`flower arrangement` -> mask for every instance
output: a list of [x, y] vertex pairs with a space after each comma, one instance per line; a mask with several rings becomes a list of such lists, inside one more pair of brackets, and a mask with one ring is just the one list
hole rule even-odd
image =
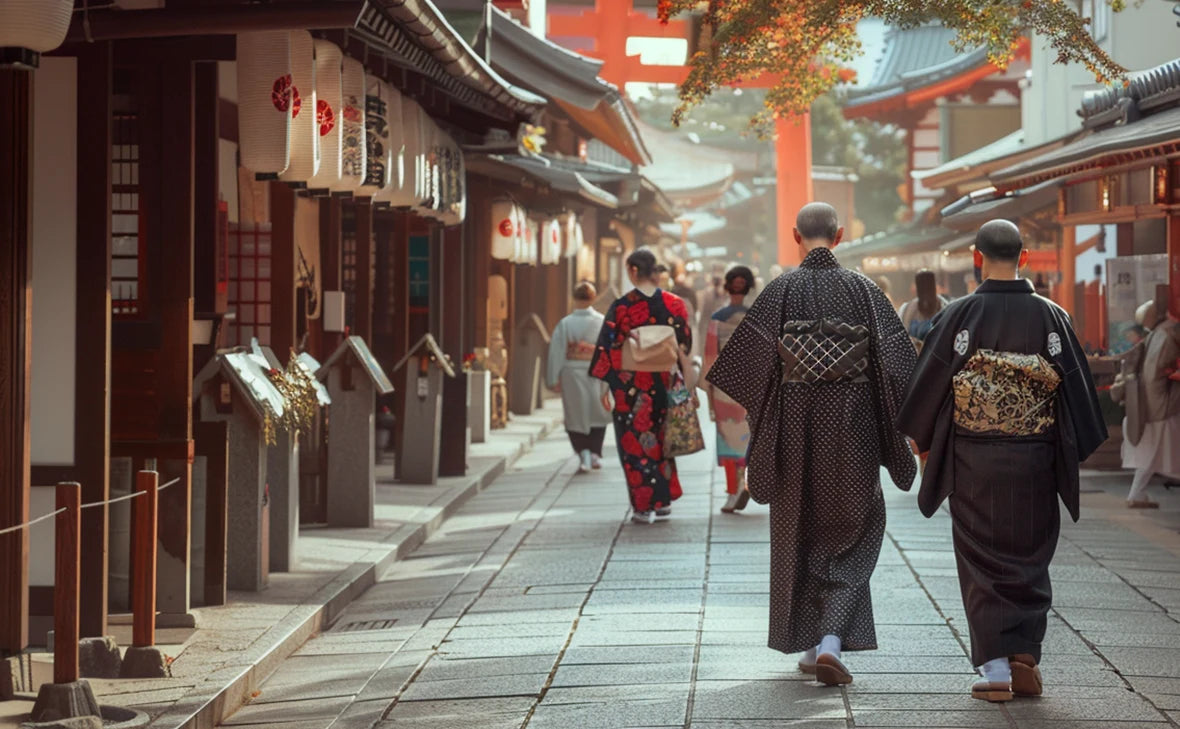
[[[276, 390], [284, 397], [285, 409], [279, 420], [279, 425], [290, 434], [309, 429], [319, 408], [319, 403], [313, 374], [299, 363], [293, 355], [284, 371], [273, 368], [266, 372]], [[275, 445], [272, 414], [267, 412], [264, 425], [267, 445]]]
[[487, 351], [484, 349], [469, 353], [464, 356], [462, 362], [462, 370], [465, 372], [480, 372], [488, 370], [487, 361]]

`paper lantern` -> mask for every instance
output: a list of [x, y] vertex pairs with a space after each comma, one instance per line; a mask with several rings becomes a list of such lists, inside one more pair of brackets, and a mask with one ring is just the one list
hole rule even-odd
[[54, 50], [63, 43], [69, 27], [74, 5], [73, 0], [4, 0], [0, 5], [0, 65], [10, 64], [35, 68], [39, 62], [39, 54]]
[[267, 31], [238, 34], [236, 41], [240, 165], [262, 179], [275, 179], [289, 167], [289, 135], [291, 123], [292, 85], [290, 58], [291, 34], [287, 31]]
[[341, 128], [341, 180], [330, 187], [334, 193], [354, 193], [363, 183], [366, 172], [367, 149], [365, 127], [365, 88], [366, 78], [363, 65], [355, 59], [344, 57], [342, 67], [342, 110], [337, 121]]
[[557, 219], [549, 219], [541, 228], [542, 241], [541, 249], [542, 253], [541, 263], [549, 265], [553, 265], [559, 263], [563, 253], [561, 225]]
[[577, 220], [576, 215], [572, 213], [568, 213], [563, 216], [562, 225], [562, 237], [563, 241], [562, 250], [562, 254], [566, 257], [571, 257], [576, 255], [578, 246], [576, 238]]
[[383, 96], [383, 92], [388, 88], [388, 84], [374, 76], [366, 76], [366, 96], [365, 115], [367, 156], [366, 173], [363, 183], [356, 194], [371, 198], [390, 183], [391, 162], [390, 129], [395, 117], [391, 116], [390, 100], [388, 94]]
[[517, 242], [518, 236], [516, 228], [517, 219], [516, 212], [516, 206], [511, 201], [505, 200], [492, 202], [490, 211], [491, 257], [501, 260], [513, 260], [517, 251]]
[[411, 207], [417, 205], [419, 201], [418, 189], [419, 179], [417, 164], [417, 156], [420, 150], [420, 127], [425, 115], [418, 104], [408, 98], [402, 100], [400, 123], [401, 143], [396, 153], [396, 165], [400, 178], [396, 193], [393, 197], [393, 205], [401, 207]]
[[539, 260], [539, 246], [542, 230], [541, 224], [533, 218], [528, 218], [527, 223], [526, 250], [525, 263], [532, 266], [538, 265]]
[[342, 51], [330, 41], [314, 39], [317, 131], [319, 138], [320, 163], [318, 172], [307, 182], [309, 190], [326, 192], [340, 183], [342, 172], [342, 128], [343, 106], [342, 75]]
[[585, 243], [583, 225], [579, 222], [575, 222], [575, 245], [573, 251], [570, 255], [576, 255], [580, 253]]
[[444, 132], [440, 132], [442, 140], [440, 151], [441, 156], [442, 204], [440, 219], [445, 226], [459, 225], [465, 220], [466, 200], [465, 171], [462, 152], [452, 138]]
[[290, 157], [287, 169], [280, 174], [279, 179], [302, 188], [318, 171], [320, 159], [319, 146], [319, 127], [316, 111], [317, 104], [315, 78], [315, 55], [313, 38], [306, 30], [290, 31], [290, 106], [291, 120], [289, 138]]
[[399, 122], [403, 115], [404, 98], [386, 82], [379, 81], [380, 97], [384, 102], [389, 122], [386, 128], [383, 143], [385, 164], [387, 171], [385, 186], [373, 194], [373, 202], [385, 206], [394, 205], [400, 195], [400, 185], [401, 181], [400, 166], [401, 151], [403, 147], [404, 128]]
[[526, 212], [518, 206], [514, 210], [516, 218], [516, 229], [515, 254], [512, 260], [514, 263], [525, 264], [528, 262], [528, 241], [530, 232], [529, 223]]

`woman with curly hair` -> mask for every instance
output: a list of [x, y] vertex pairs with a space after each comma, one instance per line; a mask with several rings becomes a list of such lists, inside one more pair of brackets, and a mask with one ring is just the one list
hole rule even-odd
[[671, 503], [682, 494], [674, 460], [663, 456], [663, 429], [667, 405], [667, 392], [678, 377], [691, 370], [686, 353], [691, 351], [692, 335], [684, 300], [660, 289], [656, 283], [664, 269], [648, 249], [637, 249], [626, 260], [628, 276], [634, 288], [611, 305], [602, 327], [590, 365], [590, 374], [606, 382], [609, 388], [607, 405], [612, 411], [618, 447], [633, 510], [632, 521], [648, 524], [671, 515]]
[[[721, 390], [706, 384], [711, 416], [716, 424], [716, 448], [718, 465], [725, 469], [728, 499], [721, 511], [729, 514], [744, 509], [750, 499], [745, 480], [746, 455], [750, 432], [745, 409]], [[743, 302], [754, 289], [756, 275], [746, 266], [734, 266], [725, 275], [724, 287], [730, 298], [730, 303], [713, 314], [709, 323], [704, 349], [704, 367], [702, 376], [707, 376], [709, 370], [735, 330], [749, 310]]]

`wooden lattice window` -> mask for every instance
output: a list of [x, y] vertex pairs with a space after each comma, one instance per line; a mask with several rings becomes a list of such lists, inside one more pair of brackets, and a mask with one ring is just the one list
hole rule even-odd
[[229, 273], [228, 296], [228, 309], [236, 315], [227, 328], [227, 341], [232, 344], [248, 345], [252, 337], [257, 337], [261, 345], [269, 345], [271, 330], [271, 266], [272, 262], [271, 227], [270, 223], [230, 223], [228, 259]]
[[[111, 204], [111, 281], [112, 315], [118, 318], [139, 318], [143, 313], [143, 303], [146, 299], [145, 282], [146, 261], [144, 240], [141, 232], [139, 168], [139, 120], [136, 112], [128, 108], [132, 106], [129, 94], [116, 95], [116, 107], [112, 117], [111, 156], [112, 199]], [[125, 84], [129, 81], [124, 74], [116, 73], [116, 85]]]

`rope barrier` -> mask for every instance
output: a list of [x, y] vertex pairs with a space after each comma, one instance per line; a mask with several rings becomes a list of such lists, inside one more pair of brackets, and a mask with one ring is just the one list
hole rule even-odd
[[65, 506], [52, 512], [31, 520], [25, 523], [2, 529], [0, 529], [0, 535], [16, 531], [30, 527], [40, 522], [53, 517], [67, 510]]
[[[30, 527], [65, 511], [65, 506], [55, 511], [24, 523], [0, 530], [0, 535]], [[82, 504], [80, 508], [85, 509], [112, 504], [132, 499], [142, 495], [142, 490], [101, 501]], [[157, 487], [157, 493], [174, 485], [181, 481], [179, 476], [162, 485]]]

